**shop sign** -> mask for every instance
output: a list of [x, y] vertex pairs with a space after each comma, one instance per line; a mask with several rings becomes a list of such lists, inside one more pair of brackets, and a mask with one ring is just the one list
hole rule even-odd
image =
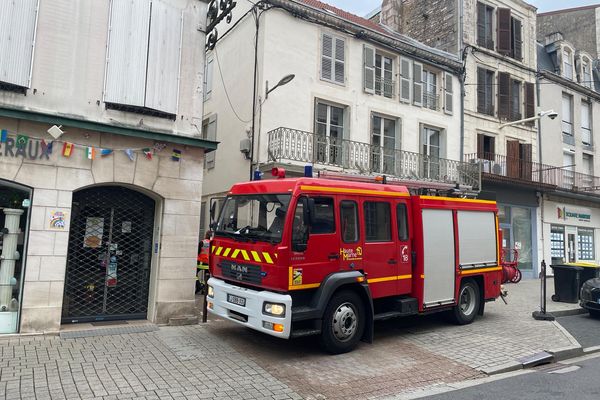
[[577, 220], [581, 222], [591, 222], [591, 209], [577, 209], [567, 208], [564, 206], [562, 207], [558, 206], [557, 209], [557, 215], [558, 219], [566, 221], [572, 219]]
[[21, 157], [25, 159], [35, 160], [40, 159], [45, 160], [49, 160], [52, 152], [52, 145], [47, 143], [43, 140], [38, 140], [30, 138], [21, 146], [18, 145], [15, 139], [8, 137], [4, 143], [0, 143], [0, 157], [10, 157], [14, 158]]

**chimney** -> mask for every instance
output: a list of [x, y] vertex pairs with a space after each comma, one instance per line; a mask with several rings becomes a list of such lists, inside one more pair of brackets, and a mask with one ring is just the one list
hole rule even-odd
[[383, 0], [382, 2], [381, 17], [380, 21], [384, 25], [397, 32], [401, 32], [402, 14], [402, 4], [403, 0]]

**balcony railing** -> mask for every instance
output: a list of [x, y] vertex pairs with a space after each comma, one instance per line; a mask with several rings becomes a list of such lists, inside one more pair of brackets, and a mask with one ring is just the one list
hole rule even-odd
[[534, 184], [568, 191], [577, 192], [593, 193], [600, 195], [600, 177], [580, 173], [560, 167], [543, 164], [516, 158], [509, 157], [491, 153], [483, 154], [469, 154], [465, 155], [466, 161], [480, 165], [484, 180], [511, 182], [520, 182], [526, 184]]
[[402, 179], [452, 183], [469, 186], [476, 190], [481, 189], [479, 165], [475, 163], [469, 163], [428, 156], [422, 154], [372, 145], [365, 143], [325, 136], [288, 128], [279, 128], [268, 132], [268, 152], [270, 161], [277, 162], [286, 162], [311, 163], [316, 165], [329, 166], [345, 171], [364, 174], [372, 174], [379, 173], [397, 177]]
[[395, 98], [395, 94], [396, 82], [393, 80], [387, 79], [380, 77], [375, 76], [375, 94], [383, 96], [389, 98]]
[[433, 93], [425, 92], [423, 94], [423, 106], [430, 109], [435, 110], [439, 110], [439, 95]]

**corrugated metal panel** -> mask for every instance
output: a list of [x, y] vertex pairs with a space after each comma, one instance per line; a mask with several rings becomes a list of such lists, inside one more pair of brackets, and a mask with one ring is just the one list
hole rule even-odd
[[148, 38], [150, 15], [150, 0], [111, 0], [111, 14], [109, 32], [109, 40], [107, 54], [107, 67], [104, 98], [105, 102], [143, 107], [145, 94]]
[[30, 87], [31, 70], [35, 38], [38, 4], [38, 0], [2, 0], [0, 3], [0, 81], [24, 87]]
[[150, 45], [148, 51], [148, 60], [146, 94], [146, 107], [173, 114], [177, 113], [181, 47], [182, 33], [182, 11], [158, 0], [153, 0], [152, 5], [152, 11], [150, 27]]

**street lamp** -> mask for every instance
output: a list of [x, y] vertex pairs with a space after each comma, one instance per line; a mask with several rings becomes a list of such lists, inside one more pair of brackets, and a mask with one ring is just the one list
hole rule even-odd
[[[268, 97], [269, 93], [273, 92], [277, 88], [285, 85], [292, 81], [296, 76], [293, 74], [288, 74], [281, 78], [276, 85], [269, 89], [268, 85], [268, 81], [266, 81], [265, 86], [265, 97], [262, 101], [259, 95], [258, 101], [259, 105], [258, 128], [258, 138], [257, 147], [260, 153], [261, 124], [262, 116], [262, 106]], [[254, 139], [255, 135], [254, 128], [254, 123], [253, 125], [252, 132], [250, 158], [250, 180], [254, 180], [254, 173], [253, 169], [254, 159]], [[258, 168], [258, 161], [257, 164], [257, 170]], [[254, 120], [254, 114], [253, 116], [253, 122]]]
[[546, 111], [540, 111], [537, 116], [532, 117], [506, 123], [499, 126], [499, 130], [505, 127], [514, 125], [527, 122], [530, 122], [541, 119], [542, 117], [547, 116], [551, 119], [554, 120], [558, 115], [558, 113], [553, 110], [550, 110]]

